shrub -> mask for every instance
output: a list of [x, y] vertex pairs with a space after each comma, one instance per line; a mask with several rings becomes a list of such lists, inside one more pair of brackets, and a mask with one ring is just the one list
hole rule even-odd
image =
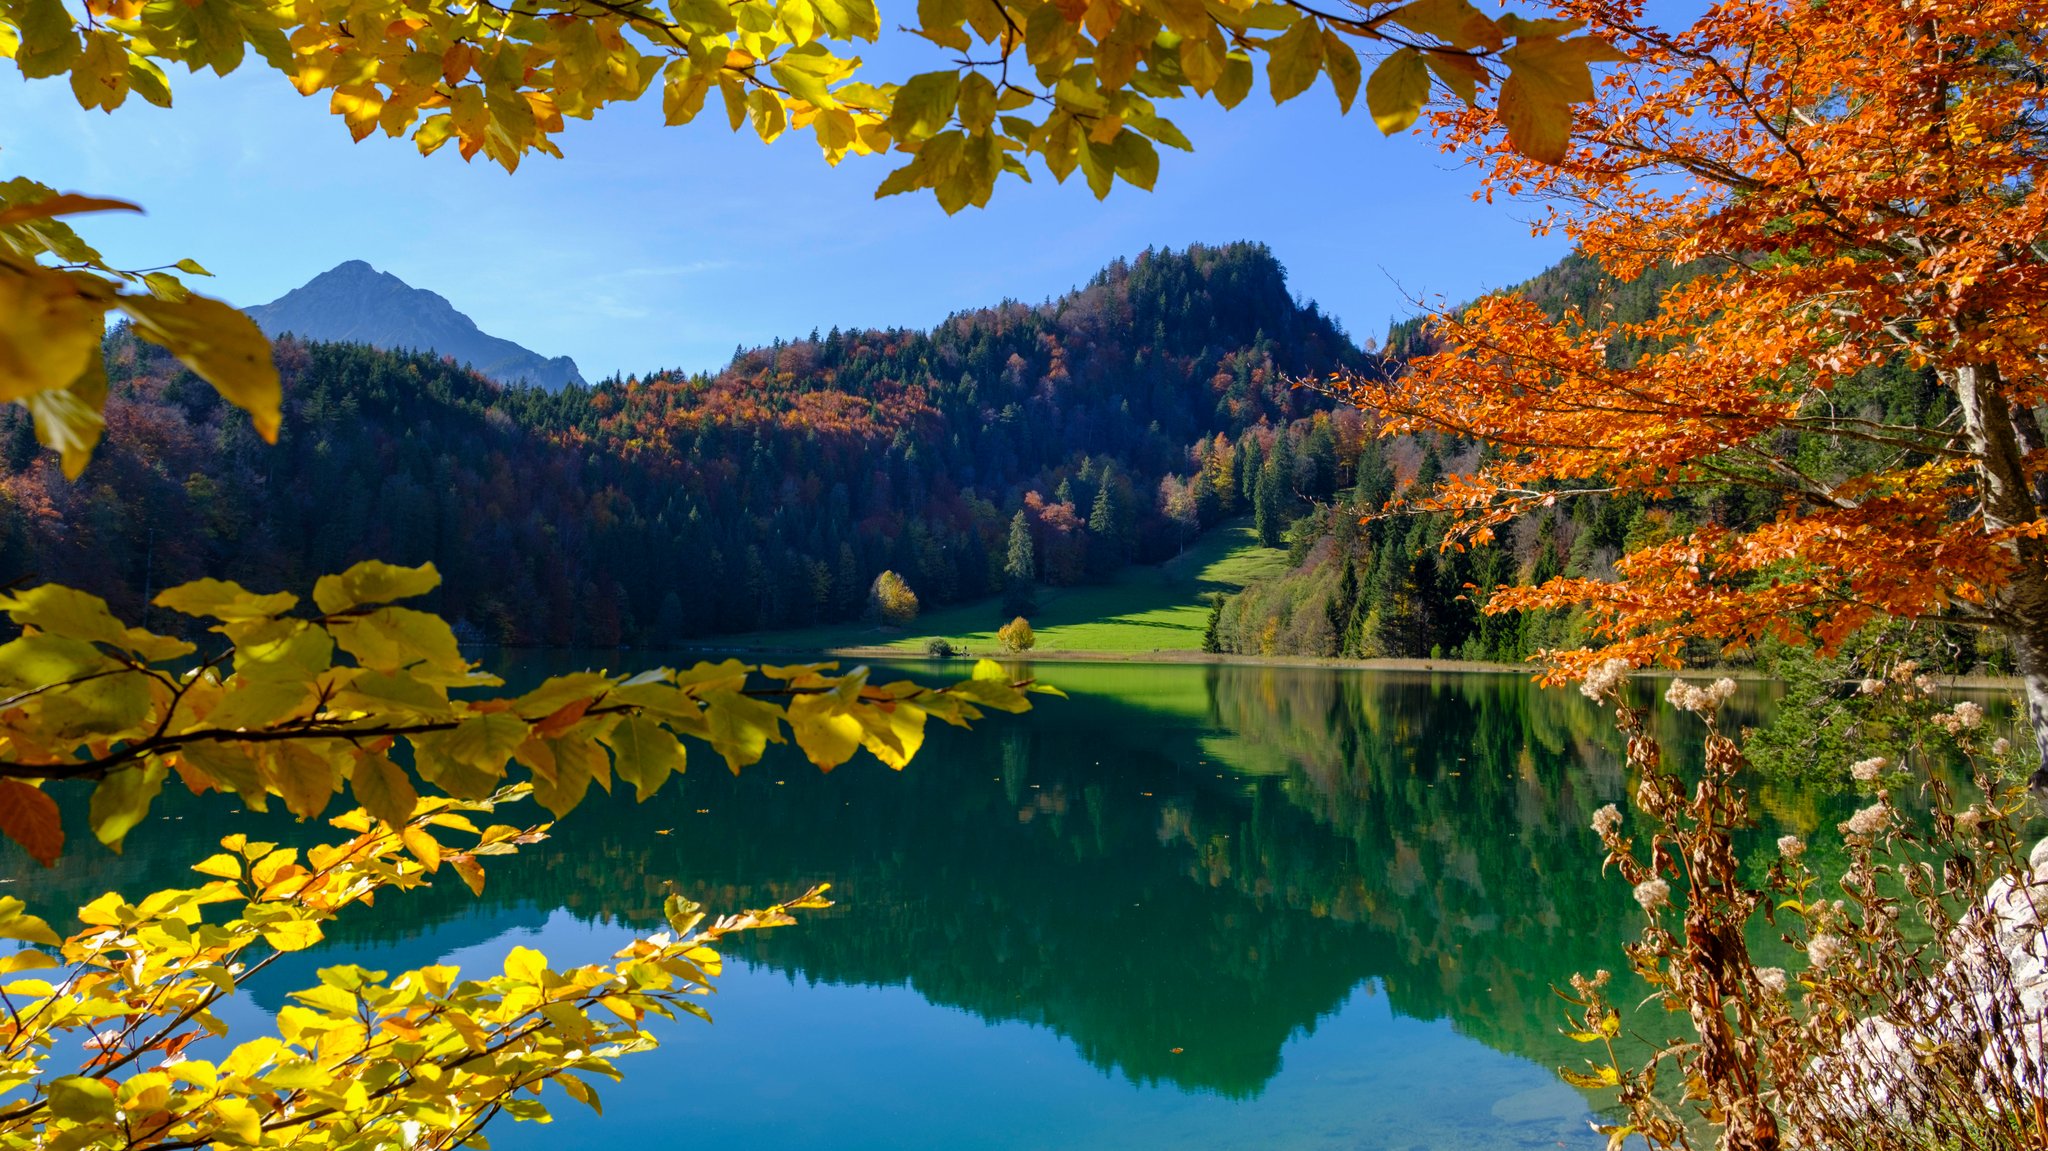
[[935, 659], [950, 659], [961, 653], [961, 649], [957, 649], [948, 639], [937, 637], [926, 640], [925, 650], [928, 657]]

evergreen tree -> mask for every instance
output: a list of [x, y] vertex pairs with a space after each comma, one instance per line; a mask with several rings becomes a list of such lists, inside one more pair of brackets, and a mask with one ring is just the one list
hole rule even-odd
[[1276, 451], [1274, 455], [1266, 459], [1259, 469], [1252, 501], [1255, 520], [1255, 529], [1262, 545], [1269, 548], [1282, 547], [1285, 524], [1283, 488], [1286, 482], [1279, 470], [1280, 453]]
[[1295, 469], [1298, 491], [1311, 498], [1325, 500], [1335, 495], [1339, 468], [1335, 435], [1330, 419], [1320, 414], [1313, 422], [1302, 443], [1300, 457]]
[[1202, 650], [1206, 653], [1216, 654], [1223, 651], [1220, 630], [1222, 614], [1225, 597], [1220, 593], [1211, 593], [1211, 610], [1205, 630]]
[[1021, 509], [1014, 514], [1010, 524], [1006, 557], [1003, 569], [1004, 585], [1004, 611], [1015, 616], [1023, 615], [1034, 607], [1036, 574], [1034, 549], [1027, 512]]
[[1332, 634], [1336, 639], [1339, 655], [1345, 654], [1345, 641], [1350, 634], [1359, 599], [1359, 582], [1355, 563], [1347, 556], [1340, 560], [1341, 569], [1338, 586], [1326, 606], [1326, 613], [1330, 623]]

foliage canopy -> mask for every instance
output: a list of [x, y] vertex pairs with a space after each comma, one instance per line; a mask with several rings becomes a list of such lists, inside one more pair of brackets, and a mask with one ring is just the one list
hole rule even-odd
[[[1648, 26], [1634, 4], [1573, 3], [1637, 59], [1604, 80], [1560, 164], [1542, 165], [1498, 147], [1507, 126], [1489, 111], [1443, 111], [1438, 126], [1490, 166], [1490, 187], [1544, 196], [1555, 205], [1549, 219], [1620, 280], [1669, 264], [1686, 270], [1647, 320], [1572, 309], [1553, 320], [1526, 298], [1499, 295], [1435, 323], [1444, 350], [1418, 359], [1399, 382], [1357, 380], [1351, 397], [1389, 416], [1389, 431], [1442, 431], [1490, 445], [1476, 472], [1445, 476], [1420, 506], [1456, 515], [1465, 539], [1482, 540], [1511, 519], [1577, 496], [1634, 493], [1653, 499], [1729, 485], [1765, 493], [1777, 514], [1750, 528], [1709, 521], [1636, 543], [1611, 580], [1562, 577], [1494, 595], [1492, 610], [1581, 606], [1592, 618], [1598, 650], [1554, 653], [1568, 672], [1610, 657], [1675, 663], [1689, 639], [1742, 648], [1768, 636], [1831, 647], [1868, 621], [1890, 616], [1989, 626], [2010, 636], [2048, 747], [2048, 443], [2039, 424], [2048, 207], [2041, 71], [2048, 7], [2026, 0], [1900, 5], [1854, 0], [1823, 5], [1727, 4], [1678, 32]], [[1915, 422], [1836, 402], [1841, 385], [1900, 362], [1939, 381], [1954, 400]]]

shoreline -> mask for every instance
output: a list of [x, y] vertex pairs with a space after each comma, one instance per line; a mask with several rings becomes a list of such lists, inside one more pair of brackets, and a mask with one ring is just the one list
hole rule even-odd
[[[776, 655], [823, 655], [835, 658], [935, 664], [966, 663], [985, 658], [1005, 663], [1114, 663], [1136, 665], [1196, 666], [1236, 666], [1345, 671], [1377, 671], [1538, 676], [1543, 669], [1537, 664], [1420, 657], [1388, 657], [1365, 659], [1285, 655], [1266, 656], [1179, 650], [1123, 651], [1075, 650], [1036, 650], [1018, 653], [969, 652], [942, 659], [883, 645], [857, 645], [822, 648], [691, 646], [686, 652], [743, 656]], [[1747, 681], [1776, 682], [1776, 677], [1754, 668], [1707, 667], [1674, 669], [1656, 667], [1637, 669], [1632, 676], [1653, 679], [1688, 677], [1699, 679], [1730, 678]], [[1938, 677], [1945, 688], [1994, 691], [2019, 688], [2018, 677], [1997, 674], [1973, 673]]]

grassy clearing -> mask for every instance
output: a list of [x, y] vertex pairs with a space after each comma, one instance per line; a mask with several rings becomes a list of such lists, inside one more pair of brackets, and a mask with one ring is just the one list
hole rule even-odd
[[[1206, 597], [1211, 592], [1233, 593], [1253, 580], [1284, 570], [1285, 552], [1260, 547], [1248, 521], [1232, 521], [1207, 532], [1181, 556], [1157, 566], [1127, 568], [1107, 585], [1040, 589], [1038, 608], [1029, 617], [1037, 636], [1037, 654], [1068, 652], [1138, 653], [1200, 651], [1209, 613]], [[783, 631], [750, 633], [719, 641], [721, 646], [817, 652], [843, 648], [886, 648], [922, 655], [929, 638], [944, 638], [979, 655], [998, 652], [993, 631], [1007, 621], [998, 598], [993, 598], [926, 613], [909, 629], [886, 629], [863, 623]]]

